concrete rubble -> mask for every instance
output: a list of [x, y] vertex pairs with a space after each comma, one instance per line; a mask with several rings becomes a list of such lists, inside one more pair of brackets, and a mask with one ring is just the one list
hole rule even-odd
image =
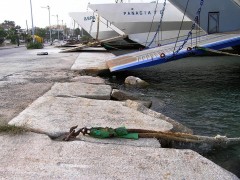
[[[71, 179], [75, 178], [80, 179], [189, 179], [238, 179], [236, 176], [195, 152], [191, 150], [163, 149], [160, 145], [157, 139], [128, 140], [126, 139], [97, 139], [80, 135], [75, 141], [65, 142], [60, 140], [71, 127], [77, 125], [80, 127], [94, 127], [98, 126], [114, 128], [124, 126], [128, 128], [153, 130], [158, 131], [169, 131], [177, 128], [173, 120], [162, 115], [147, 108], [140, 103], [131, 100], [123, 101], [115, 101], [111, 100], [112, 88], [105, 84], [104, 80], [98, 77], [84, 76], [72, 78], [69, 82], [55, 83], [49, 91], [37, 99], [18, 115], [9, 122], [10, 125], [21, 126], [29, 128], [34, 131], [14, 136], [7, 134], [0, 134], [0, 155], [1, 159], [0, 168], [0, 179]], [[97, 74], [106, 70], [105, 57], [110, 57], [115, 56], [109, 53], [96, 53], [94, 56], [90, 53], [81, 53], [73, 65], [71, 69], [83, 73]]]

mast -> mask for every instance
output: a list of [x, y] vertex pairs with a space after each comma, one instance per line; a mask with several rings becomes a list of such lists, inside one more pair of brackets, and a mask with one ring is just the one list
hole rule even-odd
[[100, 16], [98, 14], [97, 21], [97, 29], [96, 40], [98, 40], [99, 32], [99, 26], [100, 20]]

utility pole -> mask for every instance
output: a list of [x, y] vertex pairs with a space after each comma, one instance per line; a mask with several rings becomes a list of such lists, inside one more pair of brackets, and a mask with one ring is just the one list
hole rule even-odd
[[50, 41], [50, 45], [52, 42], [52, 35], [51, 28], [50, 15], [50, 6], [49, 5], [45, 7], [41, 7], [43, 8], [47, 8], [49, 13], [49, 33], [50, 37], [49, 35]]
[[59, 19], [58, 21], [58, 13], [57, 15], [53, 15], [51, 16], [56, 16], [57, 18], [57, 25], [58, 37], [58, 42], [59, 40], [59, 29], [58, 25], [59, 27], [58, 23]]
[[58, 20], [62, 22], [61, 28], [62, 32], [62, 34], [63, 38], [62, 36], [63, 40], [64, 40], [64, 33], [63, 20]]
[[32, 28], [32, 30], [33, 42], [35, 42], [35, 36], [34, 38], [35, 33], [34, 24], [33, 23], [33, 19], [32, 6], [32, 1], [30, 0], [30, 4], [31, 14]]
[[26, 23], [27, 33], [28, 35], [28, 23], [26, 19]]

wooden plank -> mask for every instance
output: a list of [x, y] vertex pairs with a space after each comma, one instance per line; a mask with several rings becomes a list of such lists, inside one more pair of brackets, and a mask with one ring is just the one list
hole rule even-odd
[[129, 63], [137, 61], [137, 58], [133, 56], [123, 56], [125, 57], [121, 57], [108, 61], [107, 60], [107, 65], [109, 68], [110, 69], [113, 67], [118, 66], [120, 65]]

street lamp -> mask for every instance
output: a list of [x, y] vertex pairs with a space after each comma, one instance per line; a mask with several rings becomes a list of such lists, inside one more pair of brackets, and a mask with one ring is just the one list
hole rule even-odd
[[35, 42], [35, 36], [34, 38], [35, 32], [33, 21], [33, 17], [32, 8], [32, 4], [31, 0], [30, 0], [30, 4], [31, 14], [32, 28], [32, 30], [33, 42]]
[[58, 37], [58, 42], [59, 40], [59, 34], [58, 21], [58, 13], [57, 15], [53, 15], [51, 16], [56, 16], [57, 18], [57, 25]]
[[50, 43], [52, 43], [52, 36], [51, 29], [50, 16], [50, 6], [49, 5], [45, 7], [41, 7], [43, 8], [47, 8], [49, 13], [49, 27], [50, 39]]

